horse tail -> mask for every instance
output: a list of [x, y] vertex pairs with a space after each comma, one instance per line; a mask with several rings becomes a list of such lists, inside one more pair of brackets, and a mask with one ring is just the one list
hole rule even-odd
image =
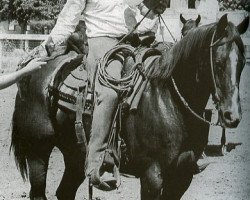
[[[12, 149], [15, 159], [16, 165], [22, 176], [23, 180], [27, 180], [28, 179], [27, 166], [27, 148], [23, 140], [25, 139], [21, 137], [22, 135], [22, 131], [21, 133], [20, 128], [18, 122], [18, 116], [16, 108], [15, 109], [13, 114], [12, 125], [12, 136], [11, 141], [10, 152]], [[17, 102], [17, 99], [16, 100]]]

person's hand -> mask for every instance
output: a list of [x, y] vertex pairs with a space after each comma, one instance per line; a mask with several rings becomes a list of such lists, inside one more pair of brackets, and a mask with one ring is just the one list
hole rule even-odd
[[168, 5], [169, 1], [170, 0], [160, 0], [154, 1], [156, 0], [144, 0], [143, 2], [147, 8], [152, 9], [155, 14], [162, 14], [166, 9]]
[[166, 10], [168, 3], [168, 1], [164, 0], [160, 0], [159, 3], [153, 11], [155, 11], [153, 12], [157, 14], [161, 14]]
[[142, 3], [137, 6], [140, 11], [140, 14], [144, 16], [147, 14], [146, 18], [153, 19], [157, 16], [152, 9], [149, 13], [149, 8], [148, 8], [143, 4], [145, 3]]
[[47, 62], [41, 61], [40, 58], [36, 58], [32, 59], [24, 68], [21, 69], [23, 70], [25, 75], [27, 75], [39, 69], [41, 69], [41, 67], [47, 64]]
[[44, 46], [43, 45], [39, 45], [29, 52], [24, 56], [22, 58], [19, 62], [18, 65], [20, 66], [19, 69], [20, 69], [26, 66], [27, 64], [28, 63], [35, 58], [38, 58], [47, 57], [47, 52]]

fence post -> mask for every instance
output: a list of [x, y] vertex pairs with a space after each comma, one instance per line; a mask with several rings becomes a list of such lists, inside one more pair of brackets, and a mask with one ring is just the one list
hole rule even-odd
[[2, 66], [3, 54], [3, 41], [4, 40], [0, 39], [0, 70]]
[[[25, 52], [27, 50], [29, 50], [29, 40], [26, 39], [24, 44], [24, 48]], [[29, 31], [26, 31], [25, 34], [27, 35]]]

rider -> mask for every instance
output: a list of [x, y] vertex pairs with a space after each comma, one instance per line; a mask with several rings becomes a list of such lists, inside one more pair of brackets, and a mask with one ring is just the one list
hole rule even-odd
[[[142, 2], [142, 0], [130, 1], [134, 5], [128, 5], [129, 1], [125, 2], [125, 0], [67, 0], [67, 2], [59, 15], [57, 22], [50, 35], [53, 41], [54, 45], [58, 45], [64, 42], [71, 33], [74, 32], [75, 28], [79, 21], [82, 13], [86, 26], [86, 34], [88, 38], [89, 51], [87, 59], [87, 66], [92, 82], [96, 69], [97, 60], [104, 56], [105, 53], [115, 46], [121, 37], [128, 33], [128, 24], [125, 23], [125, 10], [131, 7], [133, 11], [135, 6], [139, 5], [140, 13], [144, 15], [149, 10], [145, 5], [152, 8], [152, 2], [149, 0], [144, 0], [145, 6]], [[118, 101], [118, 96], [116, 92], [110, 88], [104, 86], [97, 81], [95, 82], [95, 106], [93, 116], [92, 128], [87, 157], [86, 172], [95, 187], [106, 190], [114, 189], [116, 186], [116, 179], [111, 172], [99, 173], [98, 168], [102, 163], [107, 145], [107, 142], [112, 120]], [[157, 18], [153, 16], [158, 13], [162, 13], [166, 7], [166, 3], [153, 0], [154, 4], [158, 3], [152, 10], [148, 16], [151, 18], [143, 22], [145, 26], [140, 26], [137, 31], [140, 32], [140, 27], [145, 28], [144, 32], [148, 30], [148, 26], [150, 20], [156, 22]], [[121, 63], [117, 61], [112, 61], [107, 69], [108, 73], [115, 78], [120, 78], [122, 67]], [[156, 24], [154, 23], [150, 23], [154, 25], [151, 28]]]

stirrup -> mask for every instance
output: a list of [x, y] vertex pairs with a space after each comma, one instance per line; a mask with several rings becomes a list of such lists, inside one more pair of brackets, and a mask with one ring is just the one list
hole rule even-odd
[[[90, 175], [90, 180], [92, 185], [98, 189], [105, 191], [110, 191], [114, 190], [118, 188], [120, 184], [120, 176], [118, 167], [114, 165], [113, 168], [112, 172], [103, 171], [101, 168], [103, 167], [102, 165], [95, 169], [94, 169]], [[112, 177], [110, 177], [105, 180], [105, 173], [113, 174], [112, 175]]]

